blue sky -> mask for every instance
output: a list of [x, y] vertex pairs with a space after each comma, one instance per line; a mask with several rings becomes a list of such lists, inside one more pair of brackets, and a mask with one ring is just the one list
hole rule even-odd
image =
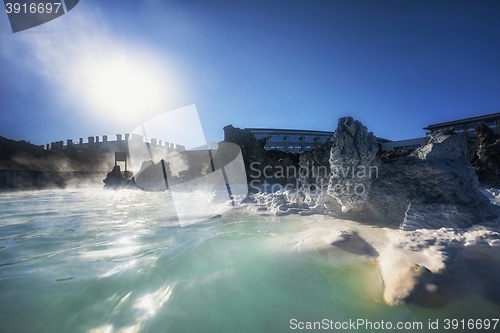
[[[0, 136], [41, 144], [65, 139], [129, 132], [140, 123], [161, 113], [192, 104], [196, 105], [207, 141], [223, 140], [223, 126], [335, 130], [338, 117], [350, 115], [359, 120], [378, 136], [394, 140], [424, 136], [423, 126], [434, 123], [500, 111], [500, 1], [356, 1], [285, 0], [281, 1], [224, 1], [220, 0], [178, 1], [81, 0], [72, 11], [49, 23], [15, 34], [11, 32], [6, 13], [0, 16]], [[126, 79], [133, 78], [137, 82], [111, 94], [123, 102], [115, 105], [103, 84], [109, 81], [115, 87], [122, 87], [121, 76], [112, 74], [124, 69], [131, 70]]]

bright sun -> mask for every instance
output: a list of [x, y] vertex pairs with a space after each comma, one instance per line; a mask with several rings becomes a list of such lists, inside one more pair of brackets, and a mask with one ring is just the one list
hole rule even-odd
[[87, 57], [81, 61], [78, 72], [78, 78], [86, 104], [94, 110], [105, 113], [118, 120], [133, 118], [138, 119], [141, 114], [153, 114], [160, 111], [165, 111], [167, 99], [175, 94], [175, 89], [168, 81], [162, 62], [156, 60], [149, 56], [142, 54], [133, 54], [121, 52], [108, 52], [104, 55]]

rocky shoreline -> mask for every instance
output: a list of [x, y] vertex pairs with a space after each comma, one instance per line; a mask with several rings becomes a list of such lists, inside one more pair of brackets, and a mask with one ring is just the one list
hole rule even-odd
[[[439, 307], [471, 293], [478, 293], [495, 302], [500, 302], [500, 294], [496, 291], [495, 282], [500, 269], [500, 206], [494, 205], [481, 191], [478, 176], [491, 186], [497, 184], [498, 164], [492, 163], [498, 139], [483, 126], [476, 130], [476, 140], [448, 131], [434, 132], [427, 145], [412, 152], [403, 152], [390, 157], [380, 153], [374, 136], [365, 126], [349, 117], [340, 118], [333, 138], [314, 150], [301, 154], [296, 168], [301, 171], [299, 185], [295, 188], [282, 188], [274, 192], [264, 191], [265, 187], [254, 187], [260, 190], [250, 195], [252, 201], [263, 208], [278, 215], [296, 214], [329, 216], [338, 219], [356, 221], [360, 223], [346, 229], [331, 227], [297, 235], [300, 244], [310, 242], [328, 251], [342, 244], [358, 249], [371, 249], [370, 255], [376, 258], [384, 285], [383, 298], [389, 304], [409, 302], [428, 307]], [[261, 152], [261, 148], [248, 139], [231, 141], [239, 144], [249, 166], [257, 160], [261, 166], [273, 159], [272, 153]], [[285, 158], [274, 159], [272, 177], [263, 177], [264, 173], [247, 173], [248, 180], [262, 183], [274, 180]], [[373, 238], [373, 233], [383, 235], [385, 242]]]
[[[412, 152], [404, 153], [396, 157], [383, 159], [374, 135], [364, 126], [350, 117], [340, 118], [333, 137], [314, 150], [302, 153], [297, 160], [295, 154], [264, 150], [263, 145], [242, 130], [226, 127], [226, 140], [238, 144], [242, 151], [253, 199], [260, 204], [264, 204], [280, 215], [288, 212], [311, 213], [322, 213], [353, 220], [363, 220], [367, 218], [394, 222], [404, 230], [413, 230], [420, 227], [436, 228], [445, 227], [469, 227], [477, 223], [497, 219], [500, 215], [500, 209], [491, 203], [479, 190], [480, 184], [476, 173], [482, 173], [484, 169], [475, 170], [471, 165], [471, 147], [476, 143], [463, 135], [445, 131], [434, 132], [428, 144]], [[276, 187], [279, 191], [270, 191], [262, 184], [297, 184], [297, 186]], [[477, 154], [487, 150], [482, 142]], [[296, 170], [292, 177], [282, 170]]]

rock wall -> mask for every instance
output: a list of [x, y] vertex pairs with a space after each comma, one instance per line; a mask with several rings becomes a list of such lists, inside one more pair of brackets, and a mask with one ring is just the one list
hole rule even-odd
[[[266, 140], [257, 140], [253, 134], [248, 130], [236, 128], [231, 125], [224, 127], [224, 128], [224, 141], [236, 144], [240, 147], [244, 162], [249, 186], [249, 190], [254, 192], [260, 190], [268, 191], [286, 187], [290, 189], [298, 187], [299, 183], [299, 153], [284, 152], [279, 150], [268, 150], [264, 149]], [[279, 185], [274, 187], [272, 185]]]
[[[329, 157], [330, 167], [330, 182], [327, 191], [315, 196], [310, 194], [310, 185], [315, 179], [310, 177], [305, 181], [302, 190], [306, 195], [310, 207], [322, 208], [330, 214], [338, 217], [362, 220], [381, 220], [399, 225], [401, 229], [410, 230], [421, 228], [464, 227], [483, 221], [497, 219], [500, 215], [500, 207], [490, 204], [489, 200], [480, 192], [478, 179], [469, 162], [469, 145], [465, 137], [451, 132], [437, 132], [433, 134], [428, 144], [416, 150], [412, 154], [382, 161], [377, 154], [378, 146], [374, 136], [360, 123], [349, 117], [340, 119], [332, 141]], [[301, 156], [300, 165], [316, 163], [322, 159], [316, 154], [306, 153]], [[311, 199], [320, 204], [311, 204]]]
[[373, 184], [365, 209], [373, 212], [381, 217], [399, 221], [402, 217], [401, 229], [410, 230], [421, 228], [464, 227], [487, 220], [495, 219], [500, 216], [499, 207], [492, 205], [489, 201], [479, 190], [479, 184], [476, 174], [470, 165], [467, 155], [468, 144], [464, 136], [448, 132], [435, 132], [427, 145], [418, 149], [409, 156], [393, 160], [382, 164], [379, 177]]
[[[240, 145], [243, 154], [250, 190], [265, 183], [269, 186], [273, 184], [292, 184], [300, 177], [297, 187], [285, 188], [300, 193], [288, 194], [281, 192], [276, 194], [281, 200], [274, 200], [271, 194], [260, 193], [258, 200], [281, 214], [292, 213], [321, 213], [359, 221], [382, 221], [405, 230], [415, 230], [421, 228], [467, 227], [480, 222], [499, 219], [500, 207], [493, 205], [479, 190], [479, 180], [470, 164], [472, 144], [465, 136], [447, 131], [434, 132], [428, 144], [411, 153], [381, 160], [379, 153], [379, 146], [374, 135], [358, 121], [350, 117], [339, 118], [337, 127], [332, 138], [313, 150], [296, 155], [279, 151], [265, 151], [264, 146], [265, 142], [256, 140], [251, 132], [229, 126], [225, 127], [225, 140]], [[481, 141], [483, 149], [489, 145], [500, 145], [500, 141], [494, 140], [490, 137]], [[285, 171], [290, 168], [301, 171], [293, 176], [292, 181]]]
[[330, 154], [333, 144], [333, 140], [330, 139], [325, 141], [319, 146], [310, 151], [300, 153], [299, 166], [302, 171], [300, 174], [300, 181], [302, 190], [310, 195], [313, 192], [326, 192], [330, 183], [331, 174], [330, 161]]
[[500, 137], [491, 130], [487, 125], [479, 124], [474, 133], [474, 137], [479, 140], [479, 145], [473, 158], [471, 163], [476, 170], [479, 180], [483, 184], [487, 186], [496, 187], [500, 187]]

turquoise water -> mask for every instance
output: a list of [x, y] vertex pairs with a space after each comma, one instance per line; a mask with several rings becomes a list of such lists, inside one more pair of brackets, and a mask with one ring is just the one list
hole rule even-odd
[[388, 306], [382, 302], [382, 283], [378, 275], [377, 260], [369, 257], [316, 251], [303, 252], [291, 251], [286, 245], [291, 236], [313, 226], [313, 217], [287, 216], [281, 217], [255, 213], [243, 207], [214, 218], [185, 227], [180, 227], [166, 193], [123, 190], [119, 191], [92, 189], [4, 193], [0, 194], [0, 332], [292, 332], [291, 323], [321, 322], [324, 318], [340, 323], [361, 319], [375, 323], [422, 322], [423, 330], [415, 328], [404, 330], [358, 326], [355, 332], [427, 331], [429, 321], [439, 320], [439, 331], [445, 332], [444, 319], [476, 319], [500, 317], [500, 307], [472, 294], [443, 308], [427, 309], [409, 305]]

